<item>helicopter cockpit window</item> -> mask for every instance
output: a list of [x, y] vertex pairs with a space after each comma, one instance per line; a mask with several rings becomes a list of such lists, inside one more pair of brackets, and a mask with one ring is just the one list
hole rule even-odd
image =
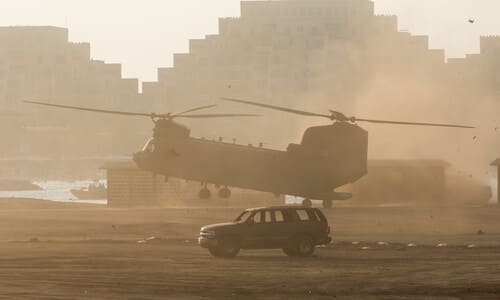
[[143, 151], [152, 152], [154, 151], [154, 138], [150, 138], [146, 143], [144, 147], [143, 146]]

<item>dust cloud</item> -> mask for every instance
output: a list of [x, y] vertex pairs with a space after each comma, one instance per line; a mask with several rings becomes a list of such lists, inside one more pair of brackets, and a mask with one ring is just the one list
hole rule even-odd
[[[343, 55], [334, 58], [339, 75], [334, 77], [326, 73], [320, 75], [314, 86], [300, 97], [301, 108], [323, 113], [330, 109], [341, 111], [347, 115], [360, 118], [415, 122], [424, 122], [467, 125], [475, 126], [475, 129], [460, 129], [433, 127], [378, 124], [359, 122], [359, 125], [368, 130], [370, 136], [369, 159], [428, 159], [443, 160], [451, 164], [450, 172], [466, 176], [478, 183], [490, 185], [497, 172], [489, 165], [496, 157], [500, 150], [498, 111], [500, 105], [497, 86], [491, 83], [491, 76], [487, 66], [491, 58], [483, 53], [480, 59], [472, 57], [445, 62], [444, 56], [438, 56], [439, 61], [429, 55], [433, 50], [423, 50], [417, 55], [410, 54], [402, 55], [406, 50], [400, 48], [392, 49], [384, 45], [368, 45], [370, 51], [366, 51], [367, 44], [359, 45], [348, 43], [335, 43], [326, 46], [324, 52], [341, 49]], [[298, 137], [302, 128], [326, 123], [318, 120], [301, 120], [298, 124]], [[409, 42], [416, 37], [406, 35]], [[420, 61], [408, 60], [413, 56]]]

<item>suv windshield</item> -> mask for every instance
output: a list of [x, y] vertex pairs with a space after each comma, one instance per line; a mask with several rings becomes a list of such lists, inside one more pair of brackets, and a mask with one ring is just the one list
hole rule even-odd
[[237, 217], [234, 221], [236, 223], [243, 223], [247, 221], [247, 220], [250, 216], [252, 212], [250, 211], [245, 211]]

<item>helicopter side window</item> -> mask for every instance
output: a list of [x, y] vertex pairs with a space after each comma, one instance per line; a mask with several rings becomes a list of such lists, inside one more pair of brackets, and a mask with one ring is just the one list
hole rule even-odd
[[143, 148], [143, 151], [152, 152], [156, 149], [154, 149], [155, 147], [154, 142], [154, 138], [150, 138], [152, 139], [149, 139]]

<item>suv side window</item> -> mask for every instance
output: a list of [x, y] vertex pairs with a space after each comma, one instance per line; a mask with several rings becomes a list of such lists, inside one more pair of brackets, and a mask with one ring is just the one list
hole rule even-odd
[[315, 210], [309, 209], [308, 208], [307, 212], [310, 221], [319, 222], [320, 222], [320, 219], [315, 212]]
[[303, 222], [311, 221], [311, 219], [309, 215], [305, 209], [297, 209], [296, 212], [298, 216], [298, 219]]
[[315, 214], [319, 221], [319, 222], [326, 223], [327, 221], [325, 217], [321, 211], [317, 209], [311, 209], [311, 212]]
[[262, 221], [266, 223], [271, 223], [272, 220], [271, 215], [271, 211], [267, 210], [262, 212], [262, 217], [263, 217]]
[[281, 210], [276, 210], [272, 211], [273, 213], [273, 221], [277, 223], [284, 222], [284, 218], [283, 214]]
[[264, 223], [263, 216], [263, 212], [261, 211], [257, 212], [256, 212], [252, 218], [253, 223], [257, 224]]

